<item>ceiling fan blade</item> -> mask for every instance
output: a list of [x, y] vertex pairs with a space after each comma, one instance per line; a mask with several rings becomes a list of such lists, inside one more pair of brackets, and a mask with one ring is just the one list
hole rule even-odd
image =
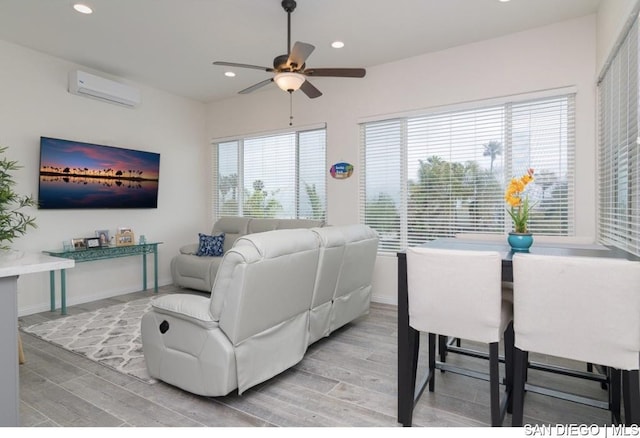
[[220, 61], [215, 61], [212, 65], [217, 65], [234, 67], [245, 68], [256, 69], [269, 72], [273, 72], [275, 70], [272, 68], [259, 66], [246, 64], [228, 62]]
[[309, 98], [316, 98], [322, 95], [322, 92], [321, 92], [313, 85], [307, 80], [304, 81], [300, 88]]
[[305, 75], [315, 77], [344, 77], [361, 78], [365, 76], [366, 70], [362, 68], [311, 68], [305, 69], [302, 73]]
[[264, 80], [253, 85], [247, 88], [240, 91], [239, 90], [239, 94], [247, 94], [268, 84], [272, 82], [273, 82], [273, 78], [269, 78], [269, 79]]
[[299, 68], [303, 66], [306, 60], [315, 48], [313, 45], [301, 42], [296, 42], [291, 50], [291, 52], [287, 61], [287, 65], [290, 66], [295, 65], [295, 68]]

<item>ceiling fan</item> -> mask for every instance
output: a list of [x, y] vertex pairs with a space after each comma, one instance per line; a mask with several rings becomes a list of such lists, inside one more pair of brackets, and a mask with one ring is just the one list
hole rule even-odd
[[366, 72], [365, 68], [306, 68], [305, 62], [315, 48], [312, 44], [297, 41], [291, 48], [291, 13], [296, 9], [296, 0], [282, 0], [281, 5], [287, 14], [287, 54], [276, 56], [273, 61], [273, 68], [253, 65], [221, 61], [212, 62], [216, 65], [263, 70], [267, 72], [276, 73], [273, 77], [262, 81], [240, 91], [239, 94], [246, 94], [256, 90], [274, 81], [281, 89], [290, 93], [300, 89], [310, 98], [316, 98], [323, 94], [308, 81], [306, 77], [342, 77], [361, 78], [365, 76]]

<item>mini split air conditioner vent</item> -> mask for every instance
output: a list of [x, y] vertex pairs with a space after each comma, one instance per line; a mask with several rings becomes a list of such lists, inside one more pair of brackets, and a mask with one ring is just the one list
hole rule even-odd
[[77, 70], [69, 73], [69, 86], [68, 91], [73, 94], [81, 95], [96, 98], [105, 101], [130, 107], [134, 107], [141, 102], [139, 90], [131, 86], [114, 81], [81, 71]]

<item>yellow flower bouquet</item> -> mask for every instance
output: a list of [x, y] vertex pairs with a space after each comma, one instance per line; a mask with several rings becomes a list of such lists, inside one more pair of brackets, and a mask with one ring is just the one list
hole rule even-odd
[[534, 181], [534, 170], [529, 168], [526, 174], [519, 178], [513, 178], [506, 189], [505, 195], [505, 199], [510, 208], [507, 211], [511, 217], [514, 223], [514, 232], [519, 233], [527, 233], [529, 228], [527, 228], [530, 212], [533, 207], [529, 202], [528, 196], [525, 196], [524, 193], [528, 184]]

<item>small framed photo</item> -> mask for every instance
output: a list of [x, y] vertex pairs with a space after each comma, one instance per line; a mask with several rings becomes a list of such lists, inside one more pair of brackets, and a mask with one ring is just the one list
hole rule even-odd
[[129, 231], [124, 231], [126, 232], [118, 232], [116, 235], [116, 246], [127, 246], [134, 245], [135, 241], [133, 232]]
[[91, 249], [100, 248], [101, 246], [100, 238], [98, 237], [93, 237], [89, 238], [85, 238], [85, 245], [87, 249]]
[[110, 235], [109, 230], [96, 230], [95, 232], [95, 236], [99, 239], [100, 245], [101, 247], [105, 247], [110, 245]]
[[74, 250], [86, 249], [86, 247], [85, 238], [73, 238], [71, 241]]

